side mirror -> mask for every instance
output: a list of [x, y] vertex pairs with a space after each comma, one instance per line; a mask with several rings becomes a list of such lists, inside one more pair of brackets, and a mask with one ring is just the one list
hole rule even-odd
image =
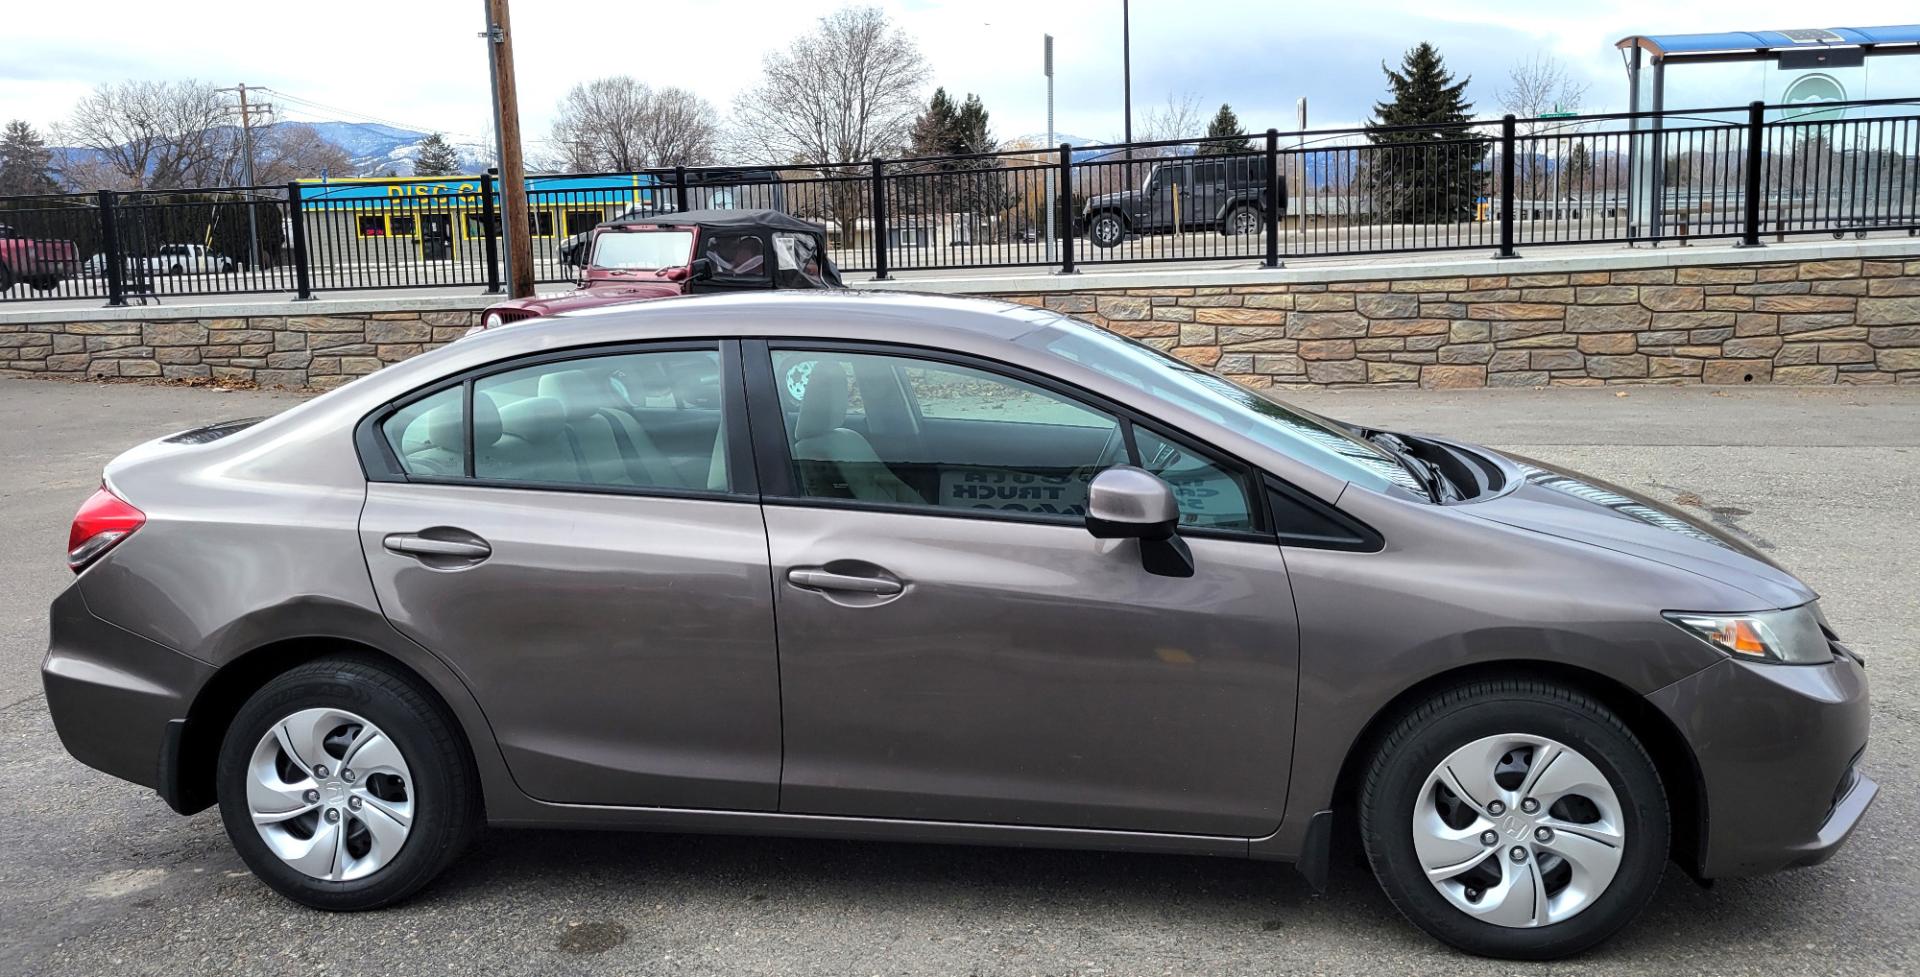
[[692, 260], [689, 266], [690, 277], [694, 279], [710, 278], [712, 271], [712, 263], [710, 259], [704, 257], [700, 257]]
[[1128, 465], [1118, 465], [1100, 472], [1089, 484], [1089, 498], [1085, 522], [1088, 532], [1096, 538], [1113, 539], [1131, 538], [1139, 540], [1143, 568], [1152, 574], [1175, 577], [1191, 577], [1195, 570], [1189, 546], [1176, 534], [1180, 514], [1171, 486], [1146, 470]]

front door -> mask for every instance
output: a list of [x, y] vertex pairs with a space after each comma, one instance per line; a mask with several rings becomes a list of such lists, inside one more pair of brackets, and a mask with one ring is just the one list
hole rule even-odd
[[1190, 183], [1188, 166], [1181, 163], [1161, 164], [1155, 171], [1149, 193], [1149, 219], [1151, 228], [1155, 230], [1170, 230], [1174, 227], [1177, 208], [1184, 222]]
[[471, 381], [472, 452], [466, 451], [462, 384], [405, 405], [380, 425], [387, 453], [401, 477], [371, 481], [361, 523], [363, 548], [381, 606], [396, 629], [451, 663], [479, 700], [518, 786], [541, 800], [594, 804], [768, 810], [776, 808], [780, 759], [779, 692], [766, 542], [748, 463], [736, 463], [728, 425], [739, 423], [738, 360], [711, 343], [510, 364]]
[[[1281, 553], [1246, 504], [1245, 471], [1165, 447], [1174, 443], [1028, 377], [881, 348], [776, 349], [762, 359], [749, 352], [755, 431], [783, 432], [761, 443], [760, 466], [778, 619], [785, 753], [780, 809], [786, 812], [1239, 836], [1267, 835], [1280, 821], [1290, 761], [1297, 667], [1297, 628]], [[1145, 573], [1134, 541], [1096, 541], [1083, 527], [1087, 480], [1100, 469], [1144, 454], [1170, 477], [1200, 487], [1188, 534], [1198, 571], [1184, 580]], [[1239, 492], [1239, 507], [1210, 495]]]

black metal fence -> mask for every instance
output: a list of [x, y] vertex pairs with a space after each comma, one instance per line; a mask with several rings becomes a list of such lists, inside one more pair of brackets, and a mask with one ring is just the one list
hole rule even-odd
[[[574, 279], [587, 231], [604, 220], [700, 208], [768, 207], [818, 222], [828, 229], [831, 255], [844, 271], [887, 278], [900, 271], [1033, 266], [1071, 273], [1083, 265], [1214, 260], [1277, 266], [1289, 258], [1474, 249], [1510, 257], [1523, 248], [1579, 244], [1653, 245], [1734, 238], [1750, 246], [1798, 235], [1920, 232], [1920, 99], [1499, 120], [1451, 126], [1374, 127], [1085, 147], [1058, 146], [968, 155], [793, 167], [708, 167], [534, 178], [527, 191], [535, 281], [552, 284]], [[498, 291], [504, 279], [499, 199], [491, 176], [401, 179], [0, 198], [0, 300], [93, 299], [119, 304], [181, 296], [441, 287]]]

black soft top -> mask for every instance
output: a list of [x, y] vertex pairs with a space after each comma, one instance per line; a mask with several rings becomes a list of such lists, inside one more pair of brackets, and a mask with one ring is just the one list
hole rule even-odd
[[676, 212], [609, 222], [609, 226], [644, 225], [669, 226], [696, 226], [712, 228], [724, 228], [743, 231], [757, 230], [799, 232], [825, 238], [826, 230], [820, 225], [799, 219], [779, 211], [767, 209], [706, 209]]

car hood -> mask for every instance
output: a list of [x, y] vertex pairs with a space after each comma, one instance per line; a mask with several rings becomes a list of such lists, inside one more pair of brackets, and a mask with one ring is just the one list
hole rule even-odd
[[1141, 198], [1141, 191], [1135, 190], [1128, 190], [1098, 195], [1088, 198], [1084, 209], [1090, 210], [1103, 205], [1113, 205]]
[[537, 316], [546, 316], [568, 311], [682, 294], [682, 286], [678, 283], [661, 280], [638, 280], [597, 282], [583, 288], [553, 296], [531, 298], [499, 303], [490, 309], [523, 309]]
[[1814, 599], [1817, 594], [1746, 541], [1710, 523], [1619, 486], [1549, 464], [1514, 455], [1502, 455], [1519, 470], [1515, 488], [1486, 500], [1459, 505], [1459, 509], [1482, 519], [1635, 556], [1703, 576], [1739, 590], [1756, 599], [1751, 607], [1673, 608], [1677, 610], [1752, 610], [1795, 606]]

